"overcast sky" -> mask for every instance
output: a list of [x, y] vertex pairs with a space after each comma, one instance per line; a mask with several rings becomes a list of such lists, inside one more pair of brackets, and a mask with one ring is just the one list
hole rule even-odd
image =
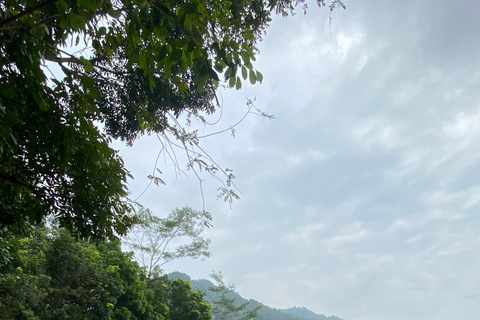
[[[167, 272], [180, 270], [196, 278], [207, 278], [212, 270], [223, 271], [226, 281], [235, 283], [240, 294], [278, 308], [304, 306], [316, 312], [356, 320], [479, 320], [480, 314], [480, 0], [424, 0], [386, 1], [346, 0], [347, 10], [334, 11], [330, 25], [328, 8], [319, 9], [311, 2], [306, 16], [300, 11], [293, 17], [274, 19], [262, 43], [256, 66], [264, 75], [263, 85], [246, 85], [240, 90], [221, 90], [225, 115], [215, 128], [205, 128], [206, 133], [226, 128], [242, 116], [247, 98], [256, 98], [256, 107], [275, 115], [274, 121], [251, 115], [237, 128], [235, 140], [228, 134], [206, 140], [203, 147], [223, 166], [234, 169], [237, 184], [243, 195], [231, 207], [216, 198], [218, 184], [205, 176], [204, 194], [206, 209], [212, 213], [214, 227], [209, 232], [213, 257], [206, 261], [187, 260], [165, 266]], [[149, 188], [139, 200], [159, 216], [166, 216], [174, 207], [190, 206], [201, 211], [202, 201], [197, 179], [191, 174], [175, 181], [171, 164], [159, 161], [167, 186]], [[133, 148], [122, 148], [121, 153], [136, 179], [129, 184], [133, 199], [146, 187], [160, 144], [152, 137], [139, 140]]]

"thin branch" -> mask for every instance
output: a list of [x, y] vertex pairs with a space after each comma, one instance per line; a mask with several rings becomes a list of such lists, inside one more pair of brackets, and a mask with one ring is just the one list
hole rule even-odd
[[[155, 170], [157, 166], [158, 160], [161, 154], [164, 149], [164, 147], [162, 147], [158, 153], [156, 158], [152, 174], [153, 177], [155, 174]], [[147, 186], [141, 193], [134, 201], [135, 202], [146, 192], [153, 182], [153, 178], [152, 178]]]

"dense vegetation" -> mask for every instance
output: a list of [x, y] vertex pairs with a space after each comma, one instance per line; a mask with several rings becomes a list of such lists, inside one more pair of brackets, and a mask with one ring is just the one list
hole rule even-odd
[[37, 227], [30, 237], [2, 237], [2, 248], [8, 248], [8, 253], [0, 265], [0, 319], [127, 319], [178, 320], [185, 319], [208, 320], [212, 318], [210, 303], [206, 302], [200, 292], [192, 290], [189, 283], [180, 279], [170, 281], [166, 276], [154, 275], [147, 278], [144, 269], [131, 259], [131, 255], [121, 251], [120, 242], [116, 240], [99, 242], [95, 244], [75, 240], [65, 229], [41, 227]]

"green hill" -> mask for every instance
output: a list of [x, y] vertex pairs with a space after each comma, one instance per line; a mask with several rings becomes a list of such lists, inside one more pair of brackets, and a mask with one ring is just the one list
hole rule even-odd
[[294, 315], [304, 318], [312, 320], [344, 320], [340, 318], [333, 315], [328, 317], [322, 314], [317, 314], [311, 311], [304, 307], [295, 307], [291, 308], [285, 309], [280, 309], [280, 311]]
[[[333, 315], [328, 317], [322, 314], [317, 314], [304, 307], [295, 307], [287, 309], [279, 309], [268, 307], [257, 301], [252, 299], [247, 300], [234, 291], [230, 291], [230, 298], [236, 298], [235, 303], [239, 305], [248, 301], [247, 309], [252, 309], [262, 304], [262, 308], [258, 312], [258, 316], [257, 320], [344, 320]], [[172, 279], [180, 278], [191, 282], [191, 286], [195, 289], [205, 293], [205, 299], [211, 304], [218, 299], [217, 293], [211, 291], [208, 289], [215, 286], [210, 280], [203, 279], [197, 280], [193, 280], [187, 275], [180, 272], [173, 272], [167, 276]]]

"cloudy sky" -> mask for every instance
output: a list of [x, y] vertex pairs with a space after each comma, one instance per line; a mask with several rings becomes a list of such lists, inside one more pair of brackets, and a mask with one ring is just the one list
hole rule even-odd
[[[246, 85], [240, 90], [221, 90], [224, 115], [216, 127], [201, 128], [206, 133], [227, 128], [238, 120], [246, 110], [246, 99], [256, 97], [256, 107], [275, 115], [274, 121], [251, 115], [237, 127], [235, 140], [228, 133], [202, 141], [204, 147], [222, 166], [234, 169], [242, 196], [232, 207], [216, 198], [218, 183], [203, 175], [205, 208], [214, 215], [213, 227], [209, 232], [213, 257], [206, 262], [187, 260], [165, 266], [167, 272], [181, 270], [196, 278], [207, 278], [212, 270], [223, 271], [226, 281], [234, 283], [241, 294], [274, 307], [304, 306], [316, 312], [356, 320], [480, 320], [480, 2], [475, 0], [428, 0], [384, 1], [346, 0], [347, 10], [334, 11], [330, 25], [327, 8], [320, 9], [312, 2], [306, 16], [300, 11], [293, 17], [274, 19], [262, 44], [256, 66], [264, 75], [263, 85]], [[158, 165], [168, 186], [150, 187], [138, 200], [162, 217], [176, 207], [190, 206], [201, 211], [202, 199], [197, 180], [193, 174], [175, 179], [171, 163], [161, 158]], [[118, 146], [135, 178], [130, 187], [134, 199], [147, 185], [160, 145], [153, 136], [138, 140], [133, 149]]]

